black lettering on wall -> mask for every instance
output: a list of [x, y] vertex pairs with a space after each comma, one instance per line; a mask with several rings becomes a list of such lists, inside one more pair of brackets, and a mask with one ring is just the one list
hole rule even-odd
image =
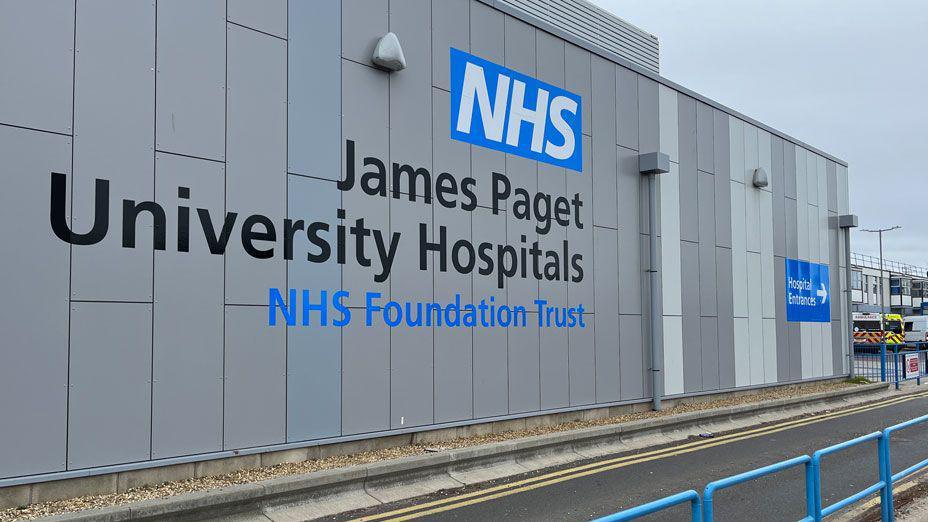
[[50, 224], [55, 235], [60, 239], [74, 245], [92, 245], [101, 241], [107, 234], [109, 222], [109, 180], [95, 179], [95, 201], [94, 220], [90, 231], [84, 234], [74, 233], [70, 228], [66, 214], [67, 200], [67, 178], [66, 174], [51, 172], [50, 208]]

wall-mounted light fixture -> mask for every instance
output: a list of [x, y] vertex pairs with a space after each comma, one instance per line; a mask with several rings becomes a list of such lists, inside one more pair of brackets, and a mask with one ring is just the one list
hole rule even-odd
[[769, 181], [768, 176], [766, 172], [763, 168], [756, 168], [753, 173], [752, 182], [754, 187], [761, 188], [767, 187], [769, 185]]
[[372, 57], [372, 62], [377, 66], [391, 72], [396, 72], [405, 69], [407, 65], [403, 51], [397, 36], [393, 32], [389, 32], [382, 36], [375, 47]]

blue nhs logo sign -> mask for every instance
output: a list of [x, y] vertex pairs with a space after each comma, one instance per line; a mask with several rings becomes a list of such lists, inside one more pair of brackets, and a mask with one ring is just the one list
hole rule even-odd
[[450, 52], [451, 94], [451, 138], [481, 146], [575, 170], [582, 171], [581, 97], [575, 94], [451, 47]]

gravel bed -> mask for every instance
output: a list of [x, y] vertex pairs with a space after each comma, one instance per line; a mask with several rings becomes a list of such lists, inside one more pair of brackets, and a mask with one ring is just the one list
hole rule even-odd
[[296, 463], [286, 463], [268, 467], [238, 471], [223, 475], [190, 479], [134, 488], [124, 493], [87, 496], [72, 499], [35, 504], [21, 508], [14, 508], [0, 511], [0, 522], [27, 520], [69, 512], [118, 505], [145, 500], [163, 498], [185, 493], [211, 490], [283, 476], [309, 473], [317, 471], [351, 466], [445, 450], [465, 447], [543, 434], [618, 423], [736, 405], [787, 398], [847, 388], [856, 385], [846, 382], [823, 382], [800, 386], [786, 387], [722, 399], [683, 404], [657, 412], [651, 411], [631, 413], [607, 418], [568, 422], [547, 426], [460, 438], [434, 444], [417, 444], [347, 455], [335, 456]]

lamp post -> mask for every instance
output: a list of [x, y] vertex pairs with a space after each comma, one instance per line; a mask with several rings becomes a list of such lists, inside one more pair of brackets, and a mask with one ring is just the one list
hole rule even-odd
[[876, 229], [861, 229], [862, 232], [877, 233], [879, 238], [879, 245], [880, 283], [879, 287], [880, 291], [881, 327], [881, 331], [884, 327], [883, 323], [885, 314], [884, 291], [883, 247], [882, 234], [885, 232], [901, 229], [901, 226], [896, 225], [888, 228]]

